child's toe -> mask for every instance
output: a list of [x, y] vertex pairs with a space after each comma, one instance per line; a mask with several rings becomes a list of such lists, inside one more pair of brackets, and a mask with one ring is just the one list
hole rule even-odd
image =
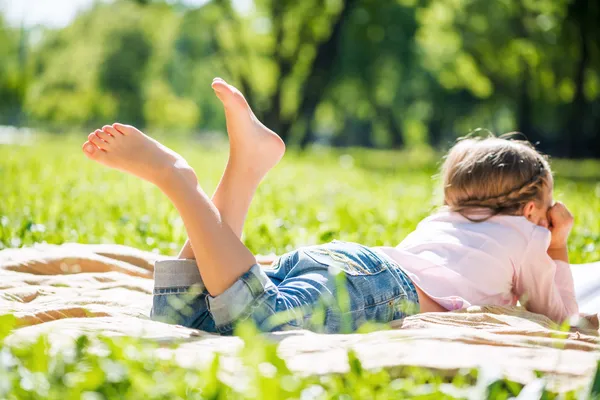
[[226, 108], [229, 107], [249, 107], [242, 93], [235, 87], [226, 83], [225, 81], [221, 80], [215, 80], [212, 84], [212, 88], [213, 88], [218, 98], [219, 98]]
[[110, 145], [110, 144], [114, 138], [108, 133], [102, 130], [96, 130], [95, 133], [101, 140], [105, 142], [105, 144]]
[[112, 125], [115, 130], [126, 136], [129, 135], [136, 134], [140, 134], [141, 132], [136, 128], [130, 125], [128, 125], [117, 123], [115, 123]]
[[119, 136], [123, 135], [120, 133], [110, 125], [106, 125], [102, 127], [103, 132], [104, 132], [110, 135], [112, 140], [113, 140]]
[[97, 131], [93, 133], [91, 133], [88, 137], [88, 141], [96, 146], [98, 149], [102, 150], [106, 150], [107, 146], [107, 143], [100, 139], [97, 135]]
[[215, 91], [219, 92], [228, 90], [228, 86], [225, 81], [224, 81], [219, 78], [214, 78], [216, 79], [212, 82], [211, 86]]
[[89, 141], [87, 141], [83, 144], [82, 149], [85, 155], [89, 158], [94, 160], [102, 156], [103, 151], [98, 148], [92, 143]]

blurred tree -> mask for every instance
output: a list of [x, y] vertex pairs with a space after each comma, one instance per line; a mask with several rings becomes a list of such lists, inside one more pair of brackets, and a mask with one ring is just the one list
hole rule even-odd
[[[418, 87], [423, 78], [418, 68], [414, 38], [417, 27], [414, 8], [383, 0], [369, 1], [362, 0], [347, 4], [348, 11], [341, 35], [339, 57], [333, 69], [335, 71], [333, 89], [329, 96], [337, 106], [338, 112], [346, 115], [339, 119], [344, 122], [341, 134], [336, 139], [336, 144], [371, 146], [375, 145], [375, 138], [366, 133], [372, 130], [382, 131], [388, 146], [399, 147], [404, 144], [404, 123], [411, 118], [406, 113], [406, 108], [422, 94]], [[365, 132], [365, 126], [371, 128]]]
[[28, 77], [27, 48], [26, 44], [27, 38], [27, 32], [23, 29], [14, 29], [7, 26], [1, 14], [0, 15], [0, 124], [18, 124], [22, 116], [22, 109], [25, 95], [28, 85]]
[[574, 89], [573, 99], [570, 103], [564, 123], [561, 127], [564, 133], [560, 144], [566, 155], [576, 154], [600, 157], [600, 28], [598, 24], [600, 20], [600, 5], [597, 1], [587, 0], [575, 0], [569, 5], [564, 32], [562, 39], [564, 46], [574, 46], [574, 67], [572, 72]]
[[10, 28], [0, 18], [0, 121], [18, 124], [25, 114], [31, 121], [60, 127], [102, 124], [114, 120], [171, 130], [224, 129], [222, 107], [208, 89], [213, 76], [223, 76], [242, 90], [260, 118], [288, 142], [304, 146], [317, 141], [343, 146], [401, 147], [428, 144], [439, 147], [480, 126], [498, 133], [520, 130], [549, 153], [572, 156], [600, 156], [600, 4], [593, 0], [505, 0], [497, 3], [484, 0], [256, 0], [252, 1], [214, 0], [193, 8], [175, 0], [120, 0], [97, 3], [63, 29], [43, 31], [41, 40], [29, 41], [27, 31]]
[[202, 118], [202, 128], [207, 129], [222, 130], [224, 126], [224, 118], [221, 104], [211, 92], [210, 85], [214, 77], [222, 75], [225, 71], [224, 64], [226, 60], [218, 50], [217, 31], [224, 18], [222, 9], [212, 2], [200, 8], [187, 10], [182, 16], [176, 37], [171, 46], [171, 51], [166, 62], [164, 70], [164, 77], [171, 87], [175, 95], [190, 100], [195, 106]]
[[[454, 131], [465, 132], [479, 126], [490, 127], [497, 131], [521, 130], [531, 141], [541, 142], [541, 147], [554, 153], [570, 155], [590, 153], [585, 149], [585, 136], [598, 135], [598, 115], [586, 114], [583, 96], [584, 79], [597, 81], [598, 61], [592, 69], [588, 48], [594, 47], [593, 53], [598, 54], [598, 42], [594, 40], [600, 30], [588, 21], [598, 21], [597, 5], [590, 6], [586, 0], [557, 0], [488, 2], [479, 0], [467, 2], [428, 1], [421, 11], [419, 41], [424, 50], [424, 66], [433, 73], [447, 92], [467, 90], [470, 95], [479, 100], [476, 108], [466, 108], [464, 113], [454, 113]], [[589, 131], [572, 129], [583, 125], [588, 126]], [[598, 92], [586, 100], [598, 101]], [[571, 140], [579, 143], [568, 145]], [[600, 147], [594, 153], [600, 155]]]
[[118, 101], [119, 113], [123, 115], [127, 115], [132, 124], [139, 125], [144, 123], [144, 86], [145, 76], [152, 50], [151, 44], [142, 31], [131, 25], [126, 25], [122, 28], [109, 31], [106, 44], [105, 54], [99, 68], [98, 74], [99, 84], [103, 91], [109, 94]]
[[141, 5], [131, 1], [121, 1], [114, 4], [97, 4], [89, 11], [80, 15], [70, 26], [58, 31], [48, 31], [36, 52], [36, 79], [28, 97], [27, 107], [32, 117], [56, 125], [97, 125], [116, 120], [120, 120], [141, 126], [148, 125], [164, 128], [190, 129], [197, 126], [200, 114], [195, 104], [188, 99], [178, 97], [165, 79], [165, 73], [172, 51], [172, 45], [179, 27], [179, 19], [170, 6], [161, 2], [149, 2]]
[[345, 2], [341, 0], [307, 0], [300, 2], [289, 0], [256, 0], [251, 10], [237, 10], [230, 0], [215, 0], [225, 18], [218, 22], [214, 42], [223, 58], [223, 65], [227, 73], [246, 95], [261, 119], [288, 141], [293, 128], [302, 126], [301, 117], [315, 108], [315, 101], [322, 93], [323, 85], [327, 83], [336, 54], [339, 37], [340, 21], [344, 18]]

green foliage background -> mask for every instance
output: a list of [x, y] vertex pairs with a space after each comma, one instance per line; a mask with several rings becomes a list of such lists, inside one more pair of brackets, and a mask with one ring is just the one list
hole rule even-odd
[[0, 18], [0, 123], [37, 126], [61, 132], [94, 127], [115, 120], [164, 131], [201, 132], [223, 129], [223, 118], [208, 86], [215, 75], [228, 79], [244, 92], [260, 118], [287, 141], [305, 146], [316, 141], [344, 146], [395, 147], [429, 145], [438, 148], [480, 126], [498, 133], [519, 130], [553, 156], [600, 157], [600, 4], [593, 0], [257, 0], [251, 1], [211, 0], [199, 7], [185, 6], [183, 2], [155, 0], [117, 0], [97, 3], [63, 29], [10, 27]]

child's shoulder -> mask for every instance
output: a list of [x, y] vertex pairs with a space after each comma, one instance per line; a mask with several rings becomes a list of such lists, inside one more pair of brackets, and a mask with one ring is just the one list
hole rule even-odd
[[[447, 210], [440, 210], [423, 219], [419, 224], [419, 229], [440, 225], [452, 226], [453, 229], [462, 230], [475, 231], [492, 235], [496, 234], [504, 236], [509, 235], [516, 239], [528, 241], [533, 240], [539, 240], [546, 241], [550, 234], [548, 229], [535, 225], [526, 218], [522, 216], [502, 215], [496, 215], [486, 219], [482, 218], [483, 213], [479, 213], [475, 212], [467, 217], [460, 213]], [[480, 222], [476, 220], [482, 219]]]
[[457, 212], [442, 210], [427, 217], [419, 223], [417, 229], [406, 238], [403, 244], [407, 246], [411, 244], [423, 242], [440, 243], [448, 242], [497, 253], [501, 249], [502, 256], [506, 256], [516, 263], [521, 263], [525, 257], [537, 257], [548, 248], [550, 241], [550, 232], [545, 228], [538, 226], [521, 216], [497, 215], [480, 222], [474, 222]]

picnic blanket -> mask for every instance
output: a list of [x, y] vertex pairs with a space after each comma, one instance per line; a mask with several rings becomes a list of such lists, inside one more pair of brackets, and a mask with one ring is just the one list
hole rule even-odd
[[[366, 334], [325, 335], [304, 331], [283, 332], [266, 335], [278, 342], [279, 352], [292, 370], [305, 374], [341, 373], [348, 370], [347, 351], [353, 349], [366, 368], [392, 367], [407, 365], [421, 366], [453, 373], [464, 368], [491, 368], [512, 380], [527, 383], [535, 379], [535, 371], [546, 372], [555, 390], [567, 390], [588, 384], [596, 369], [600, 345], [598, 334], [598, 318], [594, 315], [579, 321], [579, 327], [563, 333], [546, 317], [515, 307], [484, 306], [471, 308], [457, 312], [419, 314], [391, 323], [394, 329]], [[43, 245], [20, 249], [0, 250], [0, 315], [10, 313], [17, 317], [18, 327], [6, 341], [11, 342], [33, 341], [41, 334], [49, 335], [53, 344], [84, 334], [121, 335], [136, 336], [160, 342], [184, 341], [175, 352], [179, 362], [190, 365], [208, 362], [216, 352], [235, 364], [236, 355], [243, 344], [239, 338], [218, 336], [195, 330], [149, 320], [148, 316], [152, 301], [153, 263], [164, 256], [117, 245], [64, 244], [59, 246]], [[580, 275], [585, 284], [586, 304], [599, 304], [589, 300], [593, 291], [589, 276], [598, 276], [599, 264], [573, 266], [576, 278]], [[267, 264], [273, 261], [273, 257], [260, 257], [259, 262]]]

